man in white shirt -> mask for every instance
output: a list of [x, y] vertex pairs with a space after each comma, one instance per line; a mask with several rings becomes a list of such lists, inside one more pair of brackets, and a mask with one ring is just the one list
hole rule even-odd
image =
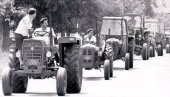
[[91, 28], [87, 30], [88, 34], [84, 36], [84, 43], [90, 43], [96, 45], [96, 37], [92, 34], [94, 34], [94, 29], [91, 29]]
[[24, 39], [28, 38], [29, 34], [29, 29], [31, 29], [33, 24], [32, 22], [33, 20], [36, 16], [36, 9], [32, 8], [31, 7], [28, 11], [28, 14], [21, 19], [21, 21], [20, 21], [18, 26], [16, 30], [15, 29], [15, 34], [16, 46], [18, 50], [21, 50], [22, 48], [22, 44]]
[[[36, 16], [36, 9], [35, 8], [31, 8], [28, 10], [28, 14], [21, 19], [21, 21], [20, 21], [18, 26], [16, 30], [15, 31], [15, 36], [16, 48], [17, 48], [19, 53], [21, 53], [22, 48], [23, 40], [28, 38], [29, 36], [29, 30], [32, 29], [33, 21], [33, 20]], [[20, 64], [23, 64], [23, 62], [20, 56], [19, 58]]]
[[[39, 36], [40, 37], [49, 37], [50, 35], [50, 27], [48, 27], [48, 19], [45, 17], [40, 20], [41, 26], [40, 28], [35, 29], [35, 30], [32, 36], [35, 37]], [[53, 38], [56, 38], [56, 34], [55, 34], [53, 29], [51, 27]]]

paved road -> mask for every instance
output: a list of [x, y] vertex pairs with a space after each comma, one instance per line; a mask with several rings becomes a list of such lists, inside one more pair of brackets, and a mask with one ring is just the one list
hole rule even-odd
[[[140, 56], [135, 57], [134, 65], [135, 63], [134, 69], [127, 71], [124, 70], [124, 66], [122, 61], [118, 61], [114, 62], [114, 77], [108, 81], [104, 80], [103, 75], [103, 70], [98, 70], [84, 71], [83, 78], [83, 83], [82, 90], [80, 94], [68, 94], [65, 96], [72, 97], [170, 97], [170, 55], [165, 54], [163, 57], [158, 57], [152, 58], [148, 61], [142, 61]], [[26, 93], [27, 94], [13, 94], [13, 96], [18, 97], [24, 97], [28, 96], [35, 97], [48, 97], [57, 96], [56, 94], [55, 79], [35, 80], [30, 79], [32, 80], [29, 80], [28, 89]], [[0, 87], [0, 97], [3, 97], [2, 91]], [[1, 84], [0, 82], [0, 86], [1, 88]]]

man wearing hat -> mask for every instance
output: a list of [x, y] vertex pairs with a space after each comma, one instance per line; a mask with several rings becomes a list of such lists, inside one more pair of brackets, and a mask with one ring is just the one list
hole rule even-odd
[[[49, 37], [50, 35], [50, 27], [48, 27], [48, 19], [45, 17], [44, 17], [40, 20], [41, 26], [42, 27], [35, 29], [35, 30], [33, 34], [33, 37], [39, 36], [44, 37]], [[55, 35], [53, 28], [52, 31], [53, 38], [56, 38], [56, 33]]]
[[86, 43], [90, 43], [96, 45], [96, 37], [92, 34], [94, 34], [94, 29], [91, 28], [87, 30], [88, 34], [84, 36], [84, 42]]
[[[18, 50], [19, 53], [21, 53], [22, 46], [23, 42], [24, 39], [28, 38], [29, 34], [29, 30], [32, 29], [33, 21], [33, 20], [36, 16], [36, 9], [35, 8], [31, 8], [28, 10], [28, 14], [27, 12], [26, 16], [23, 17], [19, 23], [19, 24], [16, 29], [15, 32], [15, 36], [16, 46]], [[21, 58], [19, 58], [20, 62], [21, 65], [22, 63], [22, 62]]]

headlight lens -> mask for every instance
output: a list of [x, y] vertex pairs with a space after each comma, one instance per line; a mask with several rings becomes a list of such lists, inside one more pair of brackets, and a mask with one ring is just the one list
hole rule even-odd
[[16, 54], [16, 58], [17, 56], [18, 58], [21, 57], [21, 53], [19, 52], [17, 52]]
[[46, 57], [51, 57], [51, 53], [52, 52], [48, 51], [47, 50]]

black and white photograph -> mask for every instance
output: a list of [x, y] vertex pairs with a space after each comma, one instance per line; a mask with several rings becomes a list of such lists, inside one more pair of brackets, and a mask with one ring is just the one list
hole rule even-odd
[[170, 0], [0, 0], [0, 97], [56, 97], [60, 96], [73, 97], [170, 97], [170, 16]]

